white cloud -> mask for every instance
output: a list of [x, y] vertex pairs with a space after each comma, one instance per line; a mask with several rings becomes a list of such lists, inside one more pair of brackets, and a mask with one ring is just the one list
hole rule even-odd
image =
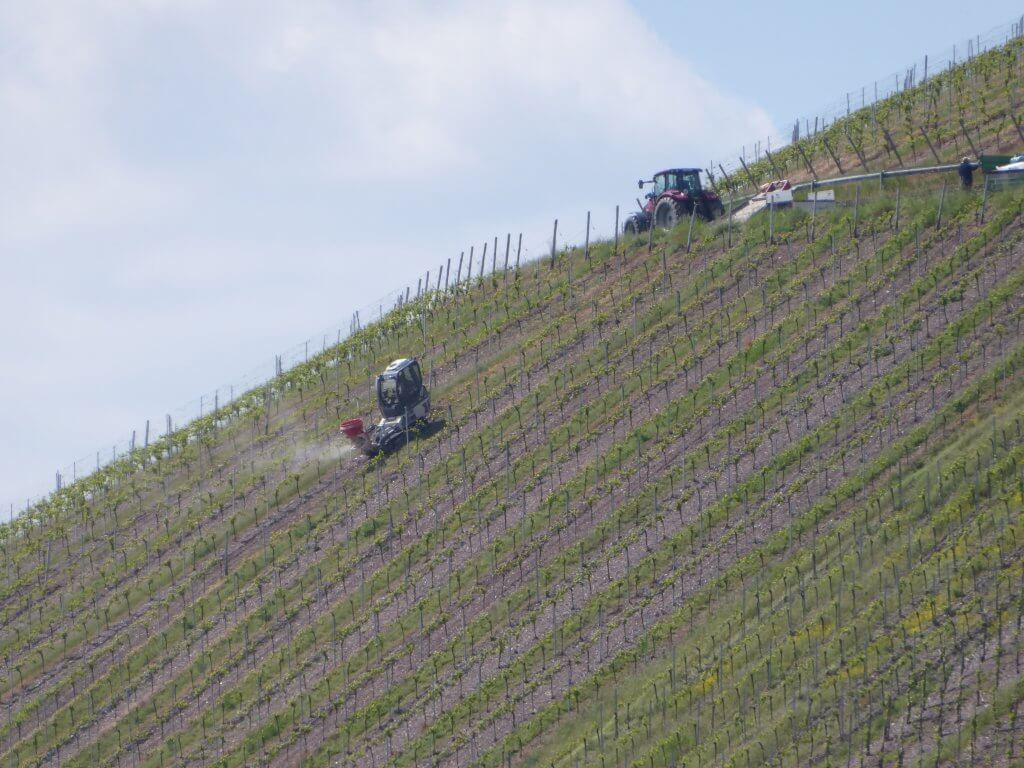
[[46, 240], [71, 232], [94, 231], [105, 224], [121, 224], [126, 217], [167, 205], [174, 186], [124, 162], [104, 129], [103, 112], [117, 98], [115, 81], [106, 70], [102, 49], [111, 30], [105, 26], [111, 8], [39, 3], [13, 3], [0, 6], [0, 40], [5, 51], [5, 64], [0, 70], [0, 132], [0, 154], [4, 159], [4, 182], [0, 187], [0, 245]]
[[476, 169], [501, 146], [517, 143], [517, 129], [533, 141], [544, 132], [598, 134], [609, 140], [634, 141], [639, 137], [666, 151], [700, 142], [723, 149], [772, 130], [766, 113], [720, 93], [640, 20], [626, 2], [615, 0], [548, 2], [528, 0], [515, 3], [477, 2], [358, 4], [358, 9], [328, 5], [279, 6], [256, 17], [243, 47], [234, 52], [233, 64], [255, 88], [265, 85], [268, 77], [313, 83], [338, 126], [335, 170], [356, 178], [413, 173], [431, 175]]
[[0, 448], [0, 499], [22, 496], [26, 477], [46, 483], [54, 468], [144, 421], [269, 360], [282, 346], [345, 320], [349, 313], [436, 265], [474, 241], [520, 226], [527, 247], [551, 237], [534, 224], [562, 214], [565, 234], [580, 230], [586, 209], [612, 208], [636, 178], [662, 166], [705, 162], [772, 130], [765, 112], [720, 92], [640, 19], [625, 0], [328, 2], [54, 1], [0, 4], [0, 158], [0, 258], [5, 278], [0, 289], [0, 343], [17, 370], [0, 379], [4, 441]]

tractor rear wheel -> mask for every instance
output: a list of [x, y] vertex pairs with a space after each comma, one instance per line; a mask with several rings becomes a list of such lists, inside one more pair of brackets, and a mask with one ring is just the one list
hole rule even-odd
[[660, 228], [665, 229], [672, 229], [685, 217], [689, 216], [689, 212], [683, 203], [670, 197], [663, 197], [658, 203], [654, 211], [654, 224]]
[[698, 209], [698, 214], [707, 221], [712, 221], [723, 216], [725, 212], [723, 204], [720, 199], [710, 200], [706, 198]]
[[384, 453], [389, 454], [396, 452], [402, 447], [407, 444], [408, 438], [404, 431], [390, 436], [384, 443], [381, 449]]

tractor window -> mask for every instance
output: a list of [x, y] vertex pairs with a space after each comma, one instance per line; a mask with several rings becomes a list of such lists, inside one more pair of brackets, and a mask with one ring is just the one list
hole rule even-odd
[[399, 405], [398, 381], [393, 377], [379, 378], [379, 397], [382, 408], [393, 408]]
[[674, 173], [666, 174], [663, 178], [664, 183], [659, 194], [666, 189], [673, 189], [690, 194], [694, 194], [700, 191], [700, 186], [698, 173], [694, 172], [688, 172], [684, 173]]
[[654, 184], [653, 193], [655, 197], [659, 196], [668, 188], [666, 175], [658, 175], [654, 177]]
[[407, 405], [411, 404], [419, 393], [420, 383], [411, 366], [403, 369], [399, 375], [400, 381], [401, 399]]
[[415, 362], [409, 366], [407, 370], [416, 392], [418, 393], [422, 386], [422, 375], [418, 363]]

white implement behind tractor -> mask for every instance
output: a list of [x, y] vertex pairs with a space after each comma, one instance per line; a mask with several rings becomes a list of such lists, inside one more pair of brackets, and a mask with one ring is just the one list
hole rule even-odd
[[428, 419], [431, 407], [430, 394], [424, 383], [419, 363], [415, 358], [404, 358], [393, 361], [376, 379], [376, 388], [378, 404], [382, 417], [378, 423], [365, 429], [361, 419], [351, 419], [342, 423], [341, 430], [365, 455], [373, 457], [380, 453], [390, 453], [409, 442], [411, 429]]

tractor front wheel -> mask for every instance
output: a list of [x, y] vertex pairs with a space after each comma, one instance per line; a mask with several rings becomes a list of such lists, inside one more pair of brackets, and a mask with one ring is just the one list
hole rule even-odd
[[634, 236], [638, 234], [638, 230], [636, 220], [633, 218], [628, 218], [624, 225], [624, 234], [627, 235]]
[[654, 211], [654, 224], [660, 228], [665, 229], [672, 229], [685, 217], [690, 214], [683, 203], [670, 197], [664, 197], [658, 203]]

